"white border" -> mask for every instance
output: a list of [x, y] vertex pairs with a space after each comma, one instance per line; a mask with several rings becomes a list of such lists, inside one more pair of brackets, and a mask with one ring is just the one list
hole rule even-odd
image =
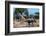
[[[33, 31], [42, 30], [42, 6], [38, 6], [32, 5], [24, 5], [14, 4], [10, 4], [10, 32], [14, 32], [23, 31]], [[37, 27], [33, 27], [27, 28], [29, 27], [23, 28], [13, 28], [13, 13], [14, 9], [13, 11], [14, 8], [39, 8], [40, 10], [39, 9], [40, 14], [39, 25], [41, 26]]]

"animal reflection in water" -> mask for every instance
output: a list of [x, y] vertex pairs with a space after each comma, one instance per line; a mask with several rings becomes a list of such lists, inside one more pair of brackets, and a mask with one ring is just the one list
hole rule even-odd
[[[27, 27], [31, 27], [32, 26], [33, 28], [34, 24], [35, 22], [36, 24], [36, 21], [34, 17], [26, 19], [23, 15], [17, 15], [16, 17], [15, 15], [14, 24], [13, 22], [14, 26], [19, 27], [24, 27], [24, 26]], [[31, 24], [32, 24], [32, 25], [31, 26]], [[26, 25], [27, 26], [25, 26], [25, 25]]]

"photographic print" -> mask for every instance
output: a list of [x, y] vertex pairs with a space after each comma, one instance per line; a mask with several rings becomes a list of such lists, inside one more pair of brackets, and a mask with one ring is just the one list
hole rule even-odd
[[9, 34], [23, 34], [36, 33], [43, 33], [44, 31], [44, 3], [40, 3], [28, 2], [17, 2], [7, 1], [5, 2], [6, 4], [5, 3], [6, 9], [6, 13], [5, 11], [6, 17], [6, 22], [5, 26], [6, 30], [5, 28], [6, 32], [5, 30], [6, 35]]
[[15, 28], [28, 27], [39, 27], [39, 10], [41, 9], [37, 8], [14, 8], [14, 9], [13, 13], [14, 11], [13, 16], [13, 27]]

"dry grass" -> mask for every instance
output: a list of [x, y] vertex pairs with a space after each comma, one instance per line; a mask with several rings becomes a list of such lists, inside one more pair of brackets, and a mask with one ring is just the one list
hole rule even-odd
[[39, 21], [40, 20], [36, 19], [36, 24], [34, 21], [34, 27], [39, 27]]
[[[23, 21], [25, 20], [22, 20], [18, 22], [15, 20], [14, 22], [14, 26], [13, 24], [14, 28], [26, 27], [28, 26], [28, 23], [26, 22]], [[39, 25], [39, 21], [40, 20], [36, 19], [36, 24], [34, 21], [32, 26], [31, 22], [30, 25], [31, 23], [30, 27], [38, 27]]]

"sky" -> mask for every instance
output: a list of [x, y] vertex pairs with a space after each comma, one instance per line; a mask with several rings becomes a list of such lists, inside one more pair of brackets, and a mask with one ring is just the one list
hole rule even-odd
[[27, 8], [30, 16], [30, 14], [33, 14], [33, 16], [35, 12], [39, 12], [39, 9], [37, 8]]
[[[29, 15], [32, 14], [33, 15], [37, 12], [39, 12], [39, 9], [37, 8], [27, 8], [27, 9], [29, 13]], [[15, 9], [14, 8], [14, 10], [15, 10]]]

